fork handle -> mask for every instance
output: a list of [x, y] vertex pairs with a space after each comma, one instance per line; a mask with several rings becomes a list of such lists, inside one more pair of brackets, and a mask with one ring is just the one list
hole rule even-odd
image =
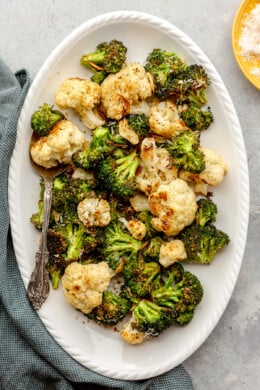
[[46, 266], [48, 262], [49, 257], [49, 253], [47, 247], [47, 233], [49, 224], [50, 214], [52, 199], [52, 191], [53, 179], [44, 178], [45, 185], [44, 196], [44, 212], [41, 243], [39, 250], [36, 254], [35, 261], [35, 267], [31, 275], [29, 283], [27, 289], [27, 293], [30, 301], [35, 309], [39, 310], [42, 305], [48, 297], [50, 288], [49, 278], [49, 274]]

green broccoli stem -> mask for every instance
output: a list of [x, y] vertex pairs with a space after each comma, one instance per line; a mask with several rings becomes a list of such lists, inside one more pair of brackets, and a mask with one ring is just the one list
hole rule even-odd
[[116, 168], [116, 172], [117, 176], [119, 176], [124, 179], [134, 177], [134, 176], [139, 164], [139, 162], [137, 158], [136, 152], [134, 152], [129, 155], [124, 157], [122, 157], [116, 160], [116, 164], [119, 166]]
[[71, 223], [68, 227], [68, 239], [69, 243], [67, 251], [66, 258], [67, 261], [72, 260], [76, 260], [79, 258], [83, 245], [83, 234], [82, 229], [73, 229], [73, 227]]
[[53, 289], [57, 289], [59, 287], [59, 283], [61, 275], [61, 270], [57, 269], [53, 269], [55, 270], [49, 270], [49, 274], [50, 276], [51, 282]]

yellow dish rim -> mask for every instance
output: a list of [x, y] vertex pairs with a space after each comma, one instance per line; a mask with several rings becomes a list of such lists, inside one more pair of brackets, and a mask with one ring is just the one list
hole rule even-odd
[[256, 76], [251, 73], [252, 69], [257, 66], [260, 70], [260, 60], [256, 61], [251, 61], [247, 60], [239, 54], [239, 44], [238, 44], [242, 26], [242, 21], [246, 14], [258, 4], [260, 4], [260, 1], [256, 0], [244, 0], [240, 5], [236, 13], [233, 24], [232, 29], [232, 43], [234, 55], [239, 66], [241, 70], [245, 76], [256, 88], [260, 90], [260, 76]]

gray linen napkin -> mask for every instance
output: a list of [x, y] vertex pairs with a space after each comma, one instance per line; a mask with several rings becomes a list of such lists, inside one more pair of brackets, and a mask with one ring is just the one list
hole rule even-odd
[[116, 380], [99, 375], [84, 367], [73, 359], [57, 344], [44, 327], [37, 314], [32, 308], [27, 298], [25, 289], [17, 266], [9, 228], [8, 201], [8, 176], [9, 164], [16, 137], [16, 124], [22, 104], [29, 86], [29, 78], [26, 70], [20, 70], [14, 76], [7, 67], [0, 59], [0, 165], [1, 169], [0, 180], [0, 218], [1, 223], [0, 230], [0, 322], [0, 389], [8, 390], [73, 389], [99, 389], [104, 388], [108, 389], [151, 390], [192, 390], [191, 380], [182, 365], [160, 376], [146, 380], [138, 381], [130, 381]]

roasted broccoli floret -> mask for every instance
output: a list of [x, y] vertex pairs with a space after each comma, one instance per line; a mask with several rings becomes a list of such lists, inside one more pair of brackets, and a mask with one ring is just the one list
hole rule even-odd
[[160, 265], [156, 262], [145, 262], [142, 256], [132, 256], [127, 259], [125, 264], [123, 268], [122, 274], [124, 279], [125, 285], [129, 287], [133, 294], [137, 295], [141, 297], [145, 297], [149, 295], [152, 290], [159, 287], [161, 282], [161, 269]]
[[117, 73], [122, 67], [125, 62], [126, 58], [127, 49], [122, 42], [114, 39], [109, 42], [103, 42], [97, 45], [96, 50], [92, 52], [83, 55], [80, 60], [80, 64], [86, 67], [91, 70], [95, 74], [90, 79], [100, 84], [108, 74], [113, 73]]
[[73, 224], [70, 222], [66, 224], [58, 223], [49, 228], [47, 234], [47, 245], [49, 253], [49, 258], [47, 266], [49, 273], [51, 282], [54, 289], [58, 288], [60, 279], [63, 274], [66, 267], [70, 261], [74, 261], [78, 260], [81, 256], [84, 249], [84, 240], [88, 237], [83, 226], [84, 225]]
[[35, 133], [36, 133], [41, 136], [47, 136], [49, 133], [51, 129], [55, 124], [63, 119], [64, 119], [64, 115], [59, 111], [54, 109], [50, 104], [44, 103], [43, 105], [39, 107], [39, 109], [32, 114], [31, 119], [31, 126]]
[[44, 214], [44, 203], [42, 199], [41, 198], [38, 202], [38, 211], [31, 216], [30, 220], [32, 224], [33, 224], [35, 228], [39, 230], [42, 229], [43, 220]]
[[145, 211], [138, 212], [137, 215], [138, 219], [145, 224], [146, 228], [146, 238], [150, 239], [151, 238], [158, 234], [158, 233], [154, 228], [151, 221], [153, 217], [149, 210], [145, 210]]
[[203, 110], [194, 104], [191, 104], [184, 110], [180, 112], [180, 116], [187, 126], [194, 131], [201, 131], [207, 129], [213, 121], [213, 115], [211, 110], [208, 106], [207, 110]]
[[200, 225], [202, 227], [211, 222], [212, 223], [216, 221], [217, 211], [217, 205], [209, 198], [200, 198], [197, 202], [198, 207], [195, 216], [195, 223]]
[[194, 223], [184, 229], [179, 235], [180, 240], [184, 243], [187, 254], [187, 258], [186, 262], [193, 263], [210, 264], [216, 255], [222, 248], [228, 244], [230, 240], [228, 235], [224, 232], [218, 229], [212, 224], [206, 224], [204, 227]]
[[97, 127], [93, 132], [93, 136], [91, 140], [90, 145], [85, 149], [76, 153], [72, 156], [72, 160], [75, 165], [80, 168], [87, 170], [96, 166], [98, 162], [111, 153], [112, 153], [115, 148], [121, 146], [126, 145], [126, 141], [118, 134], [112, 134], [109, 127]]
[[166, 83], [163, 85], [158, 87], [156, 91], [157, 94], [160, 99], [173, 98], [177, 103], [187, 102], [192, 103], [199, 107], [203, 106], [207, 101], [206, 91], [208, 86], [210, 85], [210, 80], [204, 68], [200, 65], [195, 64], [193, 65], [187, 66], [184, 70], [175, 75], [168, 77]]
[[169, 77], [173, 76], [186, 68], [186, 65], [178, 55], [174, 52], [169, 51], [157, 48], [155, 48], [148, 56], [146, 62], [145, 69], [152, 74], [156, 87], [163, 87], [167, 84]]
[[169, 277], [170, 276], [175, 284], [182, 280], [183, 274], [185, 271], [183, 265], [179, 262], [174, 262], [172, 265], [165, 270], [164, 271], [164, 275], [165, 273], [167, 280]]
[[170, 154], [173, 160], [173, 164], [174, 164], [178, 167], [193, 173], [198, 173], [205, 169], [204, 153], [199, 149], [200, 140], [199, 140], [199, 132], [194, 132], [190, 130], [185, 130], [185, 131], [177, 135], [171, 139], [166, 142], [166, 147]]
[[70, 222], [64, 224], [60, 223], [56, 224], [48, 229], [48, 242], [47, 240], [48, 249], [51, 255], [59, 255], [66, 262], [78, 260], [81, 254], [83, 249], [83, 245], [86, 232], [84, 226], [81, 224], [74, 224]]
[[154, 261], [159, 262], [160, 252], [161, 245], [164, 243], [162, 242], [164, 242], [162, 238], [158, 236], [150, 238], [150, 241], [146, 242], [142, 250], [142, 254], [146, 262], [147, 261]]
[[127, 118], [128, 125], [133, 129], [135, 133], [137, 133], [140, 137], [144, 137], [148, 134], [150, 129], [149, 125], [149, 121], [148, 117], [144, 114], [130, 114]]
[[49, 256], [49, 259], [47, 265], [47, 269], [49, 273], [50, 281], [51, 279], [51, 284], [53, 289], [57, 289], [59, 287], [59, 283], [62, 275], [63, 275], [65, 268], [65, 264], [62, 258], [58, 256]]
[[112, 191], [115, 195], [125, 197], [133, 196], [135, 192], [136, 185], [135, 184], [135, 175], [140, 161], [137, 155], [136, 150], [128, 154], [122, 154], [120, 150], [119, 153], [115, 153], [100, 162], [98, 172], [97, 172], [99, 179], [103, 181], [106, 185], [108, 189]]
[[93, 320], [98, 323], [108, 326], [116, 325], [119, 322], [129, 313], [131, 307], [131, 303], [129, 299], [124, 298], [109, 290], [103, 292], [102, 304], [94, 308], [87, 316], [88, 318]]
[[170, 275], [164, 286], [156, 290], [152, 291], [151, 295], [153, 300], [157, 305], [170, 308], [175, 312], [175, 321], [182, 325], [187, 324], [192, 318], [196, 307], [200, 302], [203, 296], [203, 288], [199, 280], [195, 275], [188, 271], [183, 271], [181, 280], [177, 283], [174, 283], [174, 275], [170, 273]]
[[125, 262], [128, 257], [135, 257], [140, 249], [142, 245], [141, 241], [136, 240], [125, 231], [123, 229], [117, 221], [114, 221], [104, 228], [104, 239], [102, 247], [100, 250], [103, 255], [105, 260], [107, 261], [110, 267], [114, 270], [121, 266], [121, 264]]
[[94, 192], [91, 188], [91, 184], [89, 185], [88, 181], [78, 178], [74, 179], [70, 177], [65, 173], [55, 178], [53, 182], [52, 195], [52, 212], [57, 214], [56, 219], [59, 214], [59, 220], [64, 223], [67, 221], [78, 223], [77, 207], [78, 203], [84, 199], [92, 196]]
[[136, 305], [133, 311], [133, 322], [132, 326], [138, 330], [147, 334], [147, 336], [154, 337], [158, 336], [165, 330], [171, 326], [174, 322], [174, 316], [173, 311], [165, 307], [160, 306], [155, 303], [145, 299], [143, 299]]

